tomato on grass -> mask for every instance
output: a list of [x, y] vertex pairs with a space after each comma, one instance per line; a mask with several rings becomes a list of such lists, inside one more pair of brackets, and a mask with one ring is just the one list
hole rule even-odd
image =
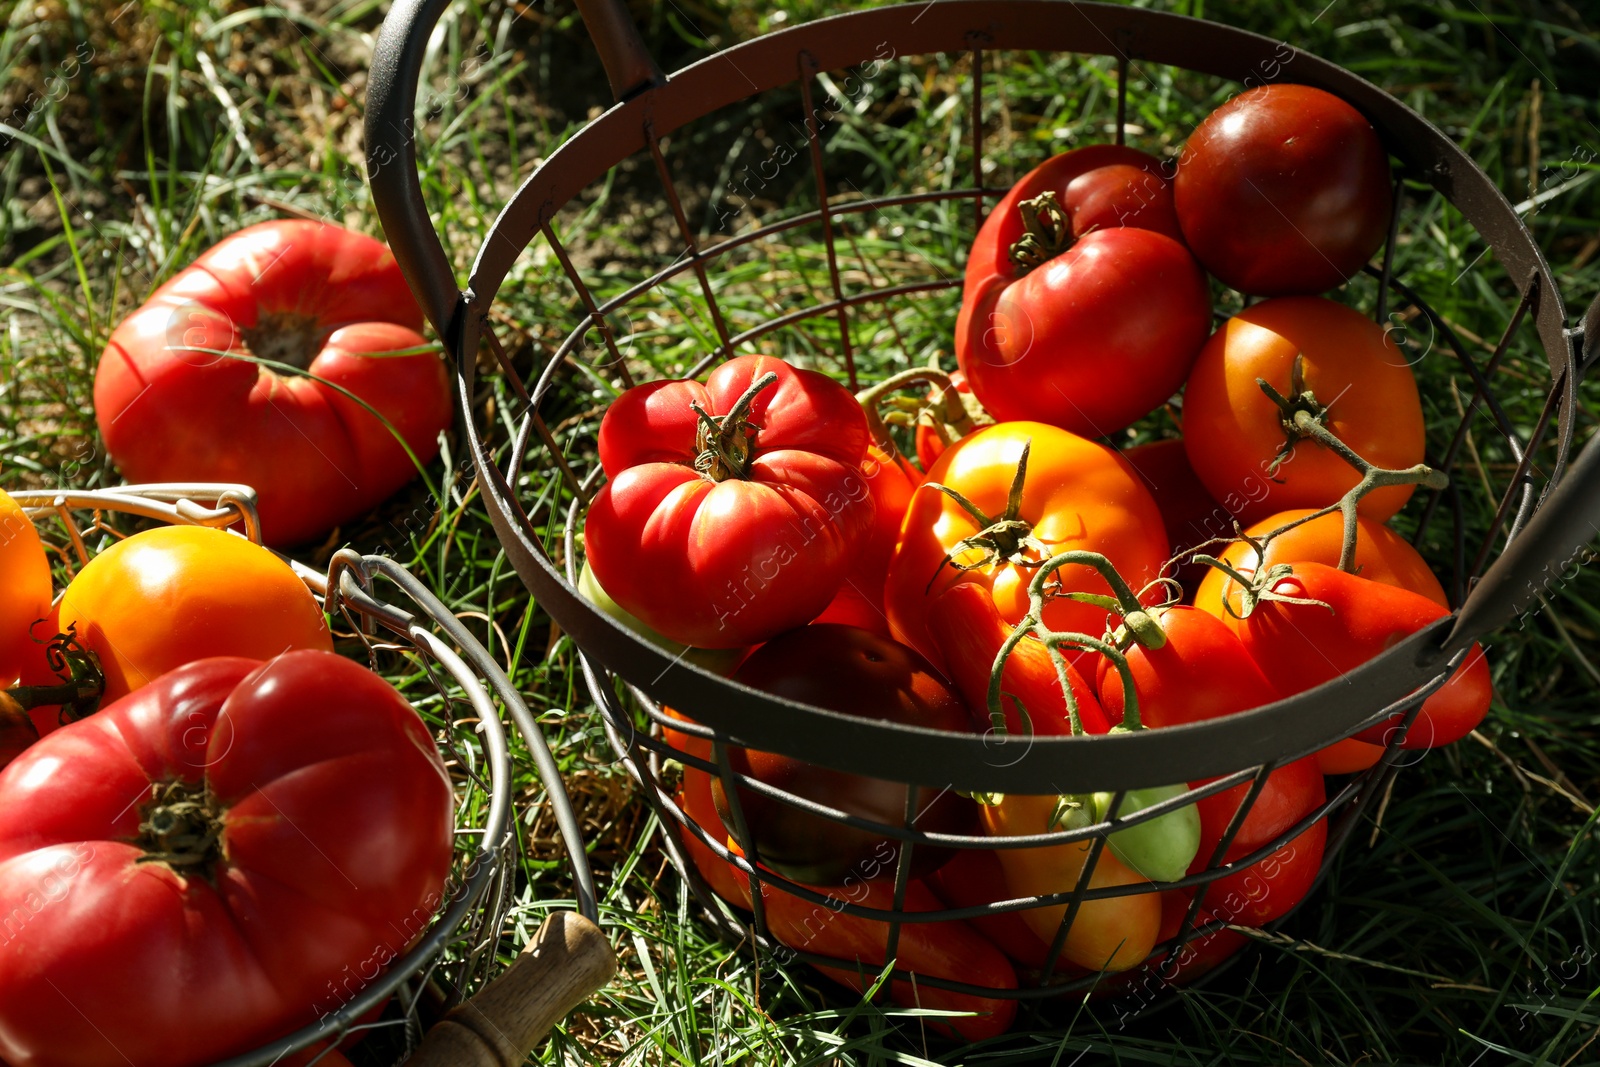
[[453, 790], [429, 731], [406, 700], [373, 672], [331, 653], [297, 650], [271, 660], [215, 657], [174, 670], [122, 700], [43, 739], [0, 774], [0, 805], [10, 814], [0, 829], [0, 913], [21, 919], [0, 946], [0, 1055], [14, 1067], [111, 1067], [132, 1062], [189, 1067], [233, 1056], [314, 1021], [331, 1007], [329, 991], [366, 983], [426, 929], [441, 902], [453, 855]]
[[111, 457], [129, 482], [200, 481], [244, 483], [256, 488], [263, 536], [273, 546], [304, 543], [369, 510], [407, 483], [435, 454], [452, 417], [449, 383], [441, 353], [426, 347], [420, 311], [393, 256], [382, 242], [331, 224], [290, 219], [256, 224], [225, 238], [161, 287], [113, 332], [97, 368], [94, 391], [96, 420]]

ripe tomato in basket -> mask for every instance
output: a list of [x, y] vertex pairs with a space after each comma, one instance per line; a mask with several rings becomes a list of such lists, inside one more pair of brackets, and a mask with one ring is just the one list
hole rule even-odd
[[1391, 212], [1390, 172], [1387, 154], [1370, 124], [1354, 107], [1330, 93], [1309, 86], [1285, 83], [1259, 86], [1238, 94], [1203, 120], [1186, 142], [1173, 183], [1177, 217], [1190, 248], [1207, 269], [1232, 288], [1260, 296], [1318, 293], [1336, 287], [1360, 269], [1385, 240]]
[[0, 689], [19, 678], [25, 662], [35, 657], [36, 653], [30, 634], [33, 623], [49, 615], [53, 593], [50, 565], [37, 532], [20, 505], [7, 493], [0, 491], [0, 588], [5, 592], [0, 597]]
[[[268, 544], [291, 545], [311, 540], [368, 511], [411, 479], [416, 463], [430, 462], [452, 417], [447, 372], [437, 351], [423, 351], [422, 315], [392, 254], [380, 241], [330, 224], [292, 220], [260, 223], [227, 237], [160, 288], [113, 332], [97, 369], [94, 394], [97, 422], [112, 458], [129, 481], [235, 482], [257, 488], [263, 536]], [[311, 377], [255, 362], [251, 358], [289, 365]]]
[[691, 380], [656, 381], [631, 388], [607, 409], [599, 433], [600, 460], [609, 480], [591, 503], [585, 524], [586, 553], [597, 580], [619, 605], [663, 636], [699, 648], [725, 648], [756, 644], [809, 621], [826, 609], [872, 536], [875, 508], [861, 468], [871, 442], [866, 417], [851, 392], [821, 373], [797, 368], [772, 357], [751, 355], [731, 359], [712, 372], [704, 385]]
[[[1184, 392], [1183, 437], [1193, 469], [1217, 501], [1246, 524], [1289, 508], [1320, 508], [1335, 503], [1360, 480], [1356, 469], [1333, 451], [1309, 438], [1299, 438], [1286, 458], [1274, 465], [1289, 439], [1285, 411], [1259, 388], [1257, 379], [1266, 381], [1298, 410], [1321, 413], [1321, 423], [1360, 457], [1382, 468], [1408, 468], [1423, 461], [1424, 425], [1416, 380], [1406, 358], [1384, 329], [1352, 308], [1316, 297], [1286, 297], [1257, 303], [1229, 319], [1212, 336], [1200, 354]], [[1416, 487], [1402, 484], [1378, 489], [1361, 499], [1360, 513], [1380, 522], [1398, 512]], [[1303, 390], [1294, 386], [1296, 360], [1303, 366]]]
[[1128, 147], [1097, 144], [1055, 156], [1024, 176], [987, 217], [968, 258], [955, 351], [973, 394], [997, 420], [1038, 420], [1093, 438], [1122, 430], [1176, 393], [1211, 327], [1211, 305], [1205, 276], [1181, 242], [1170, 189], [1155, 159]]
[[[1301, 692], [1343, 676], [1410, 635], [1447, 615], [1449, 610], [1419, 594], [1359, 577], [1318, 563], [1296, 563], [1291, 574], [1275, 582], [1272, 591], [1313, 604], [1271, 600], [1260, 603], [1240, 628], [1242, 641], [1254, 660], [1285, 695]], [[1449, 744], [1467, 735], [1485, 718], [1492, 698], [1493, 686], [1483, 648], [1475, 643], [1446, 683], [1427, 698], [1403, 741], [1403, 748], [1420, 749]], [[1396, 716], [1356, 734], [1360, 740], [1385, 745], [1402, 718]]]
[[872, 531], [835, 598], [816, 621], [859, 626], [885, 636], [890, 635], [883, 603], [886, 574], [898, 537], [903, 517], [922, 475], [903, 455], [889, 453], [875, 444], [870, 447], [861, 468], [874, 502], [875, 519]]
[[314, 1021], [330, 1007], [330, 990], [351, 988], [373, 978], [427, 928], [441, 902], [453, 855], [453, 790], [428, 728], [402, 696], [368, 669], [328, 652], [298, 650], [267, 662], [233, 657], [207, 659], [176, 670], [113, 705], [40, 741], [0, 775], [0, 910], [10, 924], [0, 948], [0, 1055], [13, 1067], [109, 1067], [133, 1062], [188, 1067], [226, 1059]]
[[[37, 636], [52, 635], [74, 628], [80, 644], [97, 655], [105, 676], [102, 708], [186, 662], [213, 656], [242, 656], [265, 660], [294, 649], [332, 650], [330, 633], [320, 606], [290, 566], [270, 551], [230, 532], [194, 526], [162, 526], [135, 534], [97, 554], [69, 584], [47, 622], [34, 628]], [[56, 708], [35, 708], [31, 714], [42, 735], [60, 726]], [[23, 679], [29, 684], [47, 684], [55, 680], [37, 654]]]
[[[1012, 625], [1026, 613], [1034, 568], [1028, 565], [1069, 549], [1103, 552], [1136, 591], [1156, 578], [1169, 553], [1159, 509], [1133, 469], [1113, 450], [1057, 427], [1035, 422], [1011, 422], [986, 427], [952, 445], [941, 456], [914, 495], [889, 569], [885, 599], [892, 634], [939, 666], [941, 656], [928, 629], [928, 603], [959, 583], [976, 583], [988, 591], [1003, 620]], [[1052, 629], [1102, 634], [1106, 619], [1105, 609], [1057, 596], [1046, 605], [1043, 621]], [[1062, 590], [1108, 593], [1105, 580], [1091, 567], [1072, 565], [1055, 572]], [[964, 497], [987, 521], [981, 521], [935, 485], [942, 485]], [[1026, 466], [1013, 515], [1012, 496], [1026, 448]]]
[[[922, 658], [909, 648], [864, 630], [836, 624], [816, 624], [791, 631], [757, 649], [739, 668], [734, 680], [777, 696], [860, 717], [961, 733], [968, 733], [968, 714], [962, 702]], [[898, 843], [870, 830], [846, 826], [742, 786], [737, 791], [761, 863], [794, 881], [828, 883], [843, 879], [886, 851], [880, 873], [892, 871], [899, 855]], [[734, 771], [794, 795], [866, 819], [899, 827], [904, 824], [908, 786], [810, 764], [787, 756], [730, 746], [728, 759]], [[940, 833], [972, 833], [977, 825], [973, 802], [951, 790], [923, 786], [918, 792], [916, 830]], [[949, 850], [921, 844], [912, 851], [912, 871], [922, 875], [949, 858]], [[730, 798], [720, 777], [712, 780], [714, 800], [725, 825], [734, 825]]]

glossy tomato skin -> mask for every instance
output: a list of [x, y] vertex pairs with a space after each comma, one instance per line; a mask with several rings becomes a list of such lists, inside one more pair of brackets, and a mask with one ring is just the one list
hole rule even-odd
[[[107, 1067], [133, 1062], [188, 1067], [228, 1058], [306, 1024], [341, 1005], [335, 990], [358, 988], [394, 960], [427, 925], [440, 905], [453, 853], [453, 792], [429, 731], [403, 697], [367, 669], [330, 653], [299, 650], [269, 662], [217, 657], [188, 665], [43, 740], [0, 774], [0, 801], [11, 814], [0, 829], [0, 901], [7, 916], [28, 916], [0, 946], [0, 1055], [14, 1067]], [[175, 781], [196, 797], [203, 786], [220, 823], [221, 841], [208, 862], [185, 868], [144, 861], [157, 786]]]
[[[928, 603], [958, 583], [973, 582], [988, 590], [1002, 619], [1012, 625], [1026, 613], [1033, 568], [1005, 562], [963, 572], [942, 563], [960, 541], [980, 531], [978, 524], [957, 503], [931, 486], [940, 483], [963, 494], [989, 517], [1002, 515], [1024, 444], [1032, 442], [1020, 513], [1051, 555], [1068, 550], [1089, 550], [1104, 553], [1136, 591], [1156, 578], [1169, 553], [1159, 509], [1135, 473], [1115, 451], [1043, 422], [998, 423], [969, 435], [945, 451], [912, 497], [886, 583], [886, 607], [893, 635], [938, 665], [940, 654], [928, 630]], [[1044, 621], [1053, 629], [1101, 634], [1105, 629], [1105, 610], [1058, 597], [1045, 606]], [[1105, 582], [1094, 569], [1073, 565], [1055, 572], [1064, 590], [1108, 593]], [[967, 550], [959, 561], [975, 562], [981, 553]]]
[[[96, 555], [69, 584], [47, 623], [34, 628], [52, 635], [75, 627], [78, 642], [97, 655], [106, 678], [102, 707], [184, 664], [212, 656], [240, 656], [265, 660], [294, 649], [332, 650], [330, 633], [322, 611], [304, 583], [287, 564], [266, 549], [227, 531], [191, 526], [163, 526], [135, 534]], [[33, 709], [34, 723], [43, 735], [61, 725], [55, 707]], [[40, 659], [30, 665], [30, 684], [47, 684], [53, 679]]]
[[36, 658], [38, 653], [30, 635], [34, 623], [50, 614], [53, 592], [50, 565], [35, 527], [24, 511], [9, 494], [0, 490], [0, 587], [5, 591], [0, 597], [0, 689], [20, 678], [25, 663]]
[[[1178, 605], [1151, 613], [1166, 633], [1167, 640], [1161, 649], [1152, 650], [1136, 644], [1125, 653], [1143, 726], [1159, 728], [1207, 720], [1248, 710], [1277, 700], [1277, 691], [1253, 660], [1237, 636], [1214, 617], [1194, 607]], [[1106, 657], [1097, 656], [1097, 686], [1102, 705], [1110, 722], [1122, 722], [1125, 712], [1125, 688], [1121, 675]]]
[[1065, 252], [1017, 279], [996, 276], [965, 295], [956, 328], [958, 358], [977, 399], [999, 421], [1033, 420], [1053, 424], [1090, 438], [1119, 432], [1165, 402], [1180, 388], [1211, 328], [1211, 302], [1205, 277], [1181, 243], [1145, 229], [1100, 229], [1084, 236]]
[[[1345, 573], [1320, 564], [1302, 563], [1272, 588], [1290, 597], [1315, 599], [1328, 606], [1267, 601], [1258, 605], [1241, 628], [1242, 641], [1254, 660], [1285, 695], [1293, 695], [1335, 679], [1365, 663], [1408, 636], [1447, 615], [1449, 611], [1418, 594]], [[1454, 742], [1470, 733], [1486, 716], [1492, 696], [1492, 682], [1482, 648], [1475, 644], [1450, 679], [1424, 702], [1402, 745], [1409, 749], [1429, 748]], [[1384, 745], [1402, 719], [1398, 716], [1356, 734], [1360, 740]]]
[[[1360, 480], [1356, 470], [1334, 452], [1303, 439], [1274, 475], [1268, 472], [1286, 438], [1279, 409], [1256, 385], [1258, 377], [1288, 396], [1295, 356], [1304, 354], [1305, 384], [1330, 411], [1323, 424], [1349, 447], [1371, 463], [1388, 468], [1407, 468], [1424, 460], [1424, 425], [1416, 380], [1404, 356], [1383, 328], [1349, 307], [1316, 297], [1285, 297], [1255, 304], [1229, 319], [1210, 337], [1195, 364], [1184, 393], [1183, 436], [1192, 467], [1215, 499], [1245, 524], [1290, 508], [1320, 508], [1334, 503]], [[1395, 514], [1411, 496], [1413, 485], [1380, 488], [1362, 499], [1360, 513], [1380, 522]]]
[[[863, 918], [804, 900], [765, 882], [761, 887], [766, 919], [777, 941], [793, 949], [854, 961], [854, 966], [819, 966], [818, 970], [859, 993], [869, 989], [887, 962], [889, 923]], [[901, 924], [896, 951], [896, 967], [913, 973], [1005, 990], [1017, 988], [1016, 972], [1002, 952], [963, 921]], [[898, 978], [889, 985], [890, 998], [899, 1006], [974, 1014], [928, 1019], [929, 1029], [970, 1042], [1002, 1035], [1016, 1018], [1016, 1000], [957, 993]], [[863, 907], [888, 910], [895, 908], [893, 879], [855, 880], [836, 886], [809, 886], [817, 891]], [[943, 904], [923, 882], [914, 880], [907, 885], [903, 910], [910, 912], [943, 910]]]
[[[1211, 495], [1190, 464], [1184, 442], [1175, 438], [1144, 443], [1121, 453], [1146, 485], [1160, 510], [1174, 556], [1232, 532], [1233, 518]], [[1182, 565], [1172, 574], [1186, 591], [1192, 591], [1208, 571], [1203, 565], [1190, 562]]]
[[[1182, 245], [1170, 188], [1157, 159], [1127, 147], [1098, 144], [1056, 155], [1025, 175], [986, 218], [969, 256], [956, 335], [957, 359], [973, 394], [997, 420], [1039, 420], [1091, 437], [1116, 432], [1154, 408], [1175, 392], [1210, 326], [1209, 294], [1203, 275]], [[1073, 247], [1026, 274], [1009, 259], [1009, 250], [1026, 232], [1019, 205], [1048, 191], [1054, 192], [1070, 223]]]
[[[1009, 900], [1002, 867], [995, 851], [980, 849], [959, 849], [953, 858], [926, 879], [927, 884], [945, 905], [952, 907], [969, 907]], [[1035, 971], [1041, 971], [1048, 962], [1049, 943], [1039, 937], [1019, 913], [1015, 911], [976, 916], [965, 921], [1016, 963]]]
[[[1204, 902], [1205, 908], [1218, 918], [1235, 925], [1259, 927], [1284, 916], [1303, 900], [1314, 884], [1324, 856], [1327, 834], [1327, 819], [1321, 817], [1294, 838], [1260, 860], [1211, 883]], [[1252, 853], [1237, 846], [1229, 849], [1226, 859], [1231, 863]]]
[[1174, 182], [1175, 209], [1186, 241], [1204, 267], [1230, 287], [1259, 296], [1318, 293], [1338, 286], [1360, 269], [1385, 241], [1392, 205], [1388, 156], [1371, 125], [1355, 108], [1330, 93], [1304, 85], [1274, 84], [1247, 89], [1211, 113], [1192, 133], [1180, 158]]
[[[378, 355], [423, 346], [422, 315], [390, 251], [378, 240], [329, 224], [290, 220], [256, 224], [226, 238], [159, 289], [113, 332], [97, 369], [94, 394], [97, 421], [111, 457], [130, 482], [207, 481], [243, 483], [256, 487], [264, 539], [275, 546], [304, 543], [369, 510], [409, 481], [416, 467], [388, 427], [342, 389], [375, 408], [423, 464], [437, 455], [439, 435], [452, 421], [449, 381], [440, 354]], [[320, 380], [221, 355], [218, 351], [298, 364]]]
[[[1437, 578], [1417, 551], [1391, 528], [1365, 517], [1358, 517], [1356, 573], [1371, 580], [1419, 593], [1445, 608], [1449, 601]], [[1268, 541], [1265, 562], [1269, 567], [1279, 563], [1312, 562], [1336, 566], [1342, 550], [1343, 519], [1336, 513], [1311, 520]], [[1195, 595], [1195, 606], [1214, 615], [1237, 634], [1242, 624], [1235, 616], [1243, 610], [1239, 585], [1219, 570], [1208, 567]], [[1314, 754], [1324, 774], [1351, 774], [1374, 765], [1382, 754], [1382, 747], [1352, 738], [1336, 742]], [[1229, 543], [1218, 557], [1246, 574], [1254, 573], [1260, 565], [1259, 554], [1244, 541]], [[1311, 509], [1292, 509], [1259, 521], [1244, 532], [1256, 539], [1313, 513]], [[1224, 605], [1224, 600], [1232, 604], [1232, 613]]]
[[[730, 648], [758, 643], [815, 618], [828, 606], [873, 535], [875, 509], [862, 466], [871, 440], [865, 416], [852, 394], [830, 378], [768, 356], [743, 356], [720, 365], [703, 384], [686, 380], [657, 381], [628, 390], [606, 411], [599, 434], [600, 457], [609, 481], [592, 502], [585, 524], [586, 553], [596, 578], [617, 603], [652, 629], [673, 640], [701, 648]], [[716, 481], [696, 469], [698, 423], [694, 403], [713, 416], [726, 414], [749, 387], [770, 372], [778, 381], [757, 394], [749, 412], [754, 435], [747, 475]]]
[[[1130, 1002], [1130, 1014], [1141, 1010], [1173, 987], [1190, 984], [1224, 963], [1249, 943], [1247, 936], [1224, 927], [1200, 933], [1195, 932], [1186, 940], [1170, 973], [1165, 972], [1172, 953], [1164, 951], [1139, 969], [1106, 976], [1096, 985], [1092, 994], [1094, 1000], [1126, 998]], [[1190, 906], [1193, 890], [1176, 889], [1162, 892], [1162, 918], [1158, 936], [1160, 942], [1168, 942], [1177, 937]], [[1203, 906], [1195, 918], [1193, 930], [1197, 932], [1218, 919]]]
[[[736, 681], [776, 695], [855, 716], [962, 733], [970, 732], [965, 706], [918, 654], [896, 642], [853, 627], [819, 623], [792, 631], [758, 648], [735, 674]], [[888, 849], [891, 870], [899, 845], [869, 831], [845, 826], [741, 787], [738, 795], [754, 839], [758, 862], [796, 881], [830, 883], [844, 879], [880, 849]], [[730, 747], [729, 758], [734, 771], [791, 793], [861, 817], [895, 825], [904, 823], [907, 786], [843, 772], [775, 754]], [[916, 828], [925, 832], [971, 833], [976, 825], [973, 802], [951, 791], [926, 787], [919, 790]], [[949, 858], [949, 850], [923, 846], [913, 851], [913, 873], [926, 873]], [[720, 778], [712, 781], [717, 808], [726, 824], [734, 824], [728, 795]]]
[[[1391, 528], [1365, 517], [1358, 517], [1355, 573], [1370, 580], [1419, 593], [1442, 607], [1448, 607], [1447, 595], [1421, 554]], [[1264, 565], [1305, 562], [1337, 566], [1342, 551], [1343, 519], [1337, 512], [1311, 520], [1269, 540]], [[1243, 610], [1240, 585], [1216, 568], [1208, 568], [1195, 597], [1195, 606], [1220, 619], [1237, 633], [1241, 625], [1236, 616]], [[1260, 555], [1244, 541], [1234, 541], [1215, 555], [1244, 574], [1253, 574], [1262, 565]], [[1314, 509], [1291, 509], [1258, 521], [1244, 530], [1247, 536], [1257, 539], [1312, 514]], [[1225, 603], [1233, 605], [1231, 614]]]

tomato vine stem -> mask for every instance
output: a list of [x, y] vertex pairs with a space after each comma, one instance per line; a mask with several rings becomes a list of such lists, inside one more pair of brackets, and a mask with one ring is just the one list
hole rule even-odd
[[735, 478], [742, 479], [748, 476], [751, 453], [754, 449], [756, 430], [749, 422], [750, 409], [759, 393], [778, 381], [776, 372], [769, 372], [752, 382], [725, 415], [711, 417], [698, 402], [691, 401], [690, 406], [697, 416], [699, 424], [696, 443], [697, 455], [694, 466], [711, 481], [720, 482]]
[[95, 710], [105, 689], [105, 676], [97, 655], [77, 642], [75, 623], [66, 632], [56, 635], [45, 648], [48, 667], [59, 676], [60, 682], [49, 685], [19, 686], [0, 692], [0, 710], [19, 713], [35, 708], [60, 705], [62, 723], [84, 717]]
[[1026, 273], [1068, 250], [1074, 243], [1070, 218], [1060, 203], [1055, 192], [1048, 190], [1031, 199], [1020, 202], [1017, 207], [1025, 229], [1024, 235], [1011, 245], [1008, 251], [1008, 257], [1021, 273]]
[[[937, 366], [908, 368], [858, 392], [855, 397], [864, 410], [874, 441], [892, 457], [898, 452], [889, 433], [888, 422], [907, 425], [927, 422], [938, 432], [947, 446], [984, 424], [991, 422], [973, 399], [971, 408], [956, 387], [950, 375]], [[932, 385], [937, 391], [924, 401], [890, 397], [892, 393], [917, 384]], [[885, 404], [899, 409], [886, 416], [878, 409]]]

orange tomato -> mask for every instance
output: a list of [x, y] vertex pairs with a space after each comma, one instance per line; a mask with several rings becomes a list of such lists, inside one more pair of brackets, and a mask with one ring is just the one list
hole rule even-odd
[[[239, 656], [267, 660], [297, 648], [332, 651], [330, 632], [318, 603], [290, 566], [268, 550], [226, 531], [192, 526], [164, 526], [141, 532], [113, 545], [91, 560], [68, 586], [48, 625], [52, 635], [75, 625], [79, 643], [98, 655], [106, 679], [102, 707], [180, 666], [210, 656]], [[59, 725], [55, 709], [33, 709], [41, 734]]]
[[[1040, 560], [1067, 550], [1088, 550], [1105, 554], [1135, 591], [1155, 579], [1168, 556], [1168, 544], [1159, 508], [1133, 468], [1113, 450], [1065, 430], [1038, 422], [1009, 422], [986, 427], [950, 446], [940, 457], [912, 498], [888, 572], [884, 601], [892, 635], [939, 666], [941, 654], [928, 629], [927, 614], [932, 601], [960, 582], [976, 582], [988, 590], [1003, 620], [1014, 624], [1028, 611], [1028, 586], [1036, 570], [1013, 560]], [[973, 547], [957, 551], [958, 544], [983, 527], [955, 501], [932, 486], [936, 482], [960, 492], [988, 517], [1002, 517], [1024, 444], [1032, 442], [1018, 516], [1043, 548], [1024, 548], [1012, 556], [962, 572], [944, 561], [954, 551], [953, 563], [976, 564], [984, 554]], [[1051, 629], [1102, 634], [1106, 621], [1105, 609], [1058, 596], [1048, 602], [1043, 619]], [[1072, 565], [1055, 572], [1063, 591], [1111, 592], [1093, 568]]]
[[[1161, 893], [1151, 892], [1084, 901], [1067, 934], [1061, 955], [1071, 963], [1093, 970], [1123, 971], [1143, 963], [1156, 945], [1162, 918]], [[1092, 845], [1087, 841], [1033, 848], [996, 850], [1010, 896], [1019, 897], [1067, 892], [1075, 888]], [[1006, 795], [998, 805], [980, 805], [985, 828], [990, 837], [1019, 836], [1050, 832], [1050, 819], [1058, 798], [1051, 796]], [[1102, 848], [1090, 879], [1090, 889], [1142, 883], [1147, 880], [1124, 866], [1108, 848]], [[1026, 909], [1020, 913], [1032, 930], [1047, 944], [1052, 944], [1068, 906], [1064, 904]]]
[[30, 628], [34, 622], [49, 615], [52, 598], [52, 582], [50, 565], [37, 532], [20, 505], [8, 494], [0, 490], [0, 591], [0, 680], [0, 689], [16, 680], [27, 662], [36, 657], [36, 649], [30, 637]]
[[[1383, 328], [1353, 309], [1319, 297], [1284, 297], [1255, 304], [1222, 324], [1202, 349], [1185, 388], [1182, 431], [1192, 467], [1217, 501], [1247, 524], [1281, 509], [1330, 506], [1359, 481], [1357, 470], [1329, 449], [1304, 438], [1275, 473], [1267, 473], [1286, 438], [1279, 407], [1256, 385], [1259, 377], [1288, 397], [1293, 361], [1303, 354], [1305, 386], [1328, 411], [1322, 423], [1363, 459], [1384, 468], [1405, 468], [1423, 462], [1424, 426], [1416, 379], [1404, 356]], [[1379, 489], [1362, 499], [1361, 513], [1381, 522], [1395, 514], [1411, 496], [1412, 485]]]

